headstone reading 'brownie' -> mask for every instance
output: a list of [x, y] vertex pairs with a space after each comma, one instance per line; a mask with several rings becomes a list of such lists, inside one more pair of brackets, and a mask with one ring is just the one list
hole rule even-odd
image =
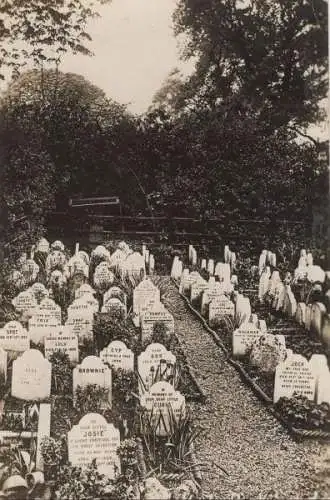
[[304, 396], [311, 400], [314, 400], [316, 384], [315, 383], [316, 381], [308, 362], [302, 355], [294, 354], [278, 366], [277, 366], [275, 374], [274, 397], [274, 404], [282, 397], [286, 397], [291, 398], [294, 393]]
[[60, 351], [66, 353], [73, 364], [78, 363], [79, 359], [78, 339], [77, 335], [73, 333], [70, 327], [66, 326], [61, 326], [57, 331], [49, 334], [44, 337], [45, 353], [45, 357], [48, 359], [56, 352]]
[[116, 369], [120, 368], [121, 369], [129, 371], [134, 371], [134, 353], [122, 342], [117, 340], [112, 342], [100, 352], [100, 358], [102, 362]]
[[151, 419], [151, 425], [155, 427], [155, 434], [159, 436], [168, 436], [171, 432], [171, 419], [173, 418], [178, 422], [185, 414], [185, 397], [179, 392], [174, 389], [172, 385], [167, 382], [161, 381], [152, 385], [148, 392], [147, 392], [141, 396], [141, 406], [146, 409]]
[[232, 340], [233, 344], [233, 356], [238, 357], [246, 355], [251, 348], [253, 343], [261, 336], [260, 330], [253, 324], [248, 322], [244, 322], [240, 327], [233, 332], [233, 336]]
[[84, 468], [91, 464], [93, 460], [96, 460], [97, 469], [99, 473], [111, 479], [115, 479], [120, 473], [120, 461], [116, 451], [120, 445], [120, 434], [118, 429], [116, 429], [112, 423], [107, 423], [106, 419], [101, 415], [96, 413], [87, 413], [68, 433], [68, 458], [71, 465]]
[[46, 359], [45, 359], [40, 351], [35, 349], [29, 349], [23, 353], [20, 357], [13, 361], [12, 374], [12, 380], [11, 393], [13, 397], [29, 401], [46, 399], [50, 396], [51, 386], [51, 363]]
[[235, 307], [232, 301], [223, 295], [217, 298], [216, 298], [210, 302], [209, 307], [209, 324], [211, 327], [216, 326], [227, 316], [234, 317], [235, 311]]
[[20, 322], [16, 321], [9, 321], [0, 331], [0, 345], [4, 350], [9, 351], [24, 352], [30, 348], [30, 336], [28, 331], [22, 326]]
[[88, 385], [96, 385], [102, 387], [106, 389], [108, 394], [107, 400], [111, 405], [111, 383], [112, 385], [111, 369], [106, 365], [102, 361], [99, 357], [95, 356], [88, 356], [83, 359], [82, 363], [76, 366], [73, 371], [73, 393], [75, 393], [79, 385], [82, 389]]
[[176, 362], [176, 356], [167, 350], [165, 346], [159, 343], [153, 343], [148, 345], [146, 349], [138, 357], [139, 388], [140, 394], [149, 389], [154, 382], [158, 371], [162, 369], [161, 364], [164, 364], [164, 369], [166, 364], [174, 365]]

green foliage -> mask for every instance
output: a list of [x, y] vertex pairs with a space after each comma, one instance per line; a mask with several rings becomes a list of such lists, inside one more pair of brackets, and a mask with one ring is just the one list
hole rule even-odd
[[85, 387], [78, 386], [75, 393], [75, 407], [76, 411], [80, 418], [87, 413], [92, 412], [101, 413], [109, 406], [108, 399], [108, 390], [95, 384], [90, 384]]
[[51, 356], [49, 360], [52, 364], [52, 373], [51, 390], [52, 394], [63, 395], [67, 394], [69, 388], [72, 389], [72, 368], [69, 357], [66, 352], [60, 351], [55, 351]]
[[136, 334], [134, 329], [128, 320], [124, 322], [117, 322], [112, 319], [109, 315], [105, 314], [97, 314], [94, 321], [93, 328], [94, 337], [97, 342], [99, 350], [101, 350], [108, 345], [111, 341], [115, 340], [119, 340], [125, 343], [128, 347], [134, 351], [137, 343], [137, 339]]

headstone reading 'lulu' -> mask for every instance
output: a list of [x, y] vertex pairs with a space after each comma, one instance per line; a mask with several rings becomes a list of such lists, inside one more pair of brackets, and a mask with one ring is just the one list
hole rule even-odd
[[132, 350], [128, 349], [126, 345], [122, 342], [117, 340], [112, 342], [100, 352], [100, 358], [102, 362], [116, 369], [120, 368], [121, 369], [129, 371], [134, 371], [134, 354]]
[[282, 397], [286, 397], [291, 398], [294, 393], [304, 396], [311, 400], [314, 400], [316, 384], [315, 377], [313, 374], [308, 362], [302, 355], [294, 354], [281, 363], [277, 366], [275, 374], [274, 399], [274, 404]]
[[177, 422], [185, 415], [185, 397], [179, 392], [174, 390], [173, 386], [167, 382], [161, 381], [151, 386], [150, 390], [148, 392], [141, 396], [141, 406], [146, 409], [151, 419], [151, 425], [155, 427], [155, 434], [161, 436], [168, 436], [171, 432], [171, 419], [174, 418]]
[[233, 356], [238, 357], [243, 356], [247, 354], [253, 343], [256, 340], [261, 336], [260, 330], [253, 324], [248, 322], [244, 322], [240, 327], [233, 332]]
[[210, 302], [209, 307], [209, 323], [211, 327], [219, 324], [223, 318], [227, 316], [234, 317], [235, 311], [235, 307], [232, 301], [223, 295], [217, 298], [216, 298]]
[[63, 352], [67, 354], [71, 362], [75, 364], [79, 362], [79, 356], [78, 339], [77, 335], [73, 333], [70, 327], [66, 326], [61, 326], [57, 331], [49, 334], [44, 337], [45, 352], [45, 356], [48, 360], [52, 355], [52, 354], [59, 351]]
[[108, 366], [103, 363], [101, 359], [96, 356], [88, 356], [83, 359], [82, 363], [76, 366], [73, 371], [73, 393], [77, 392], [76, 391], [79, 385], [82, 389], [88, 385], [96, 385], [102, 387], [106, 389], [108, 394], [107, 400], [111, 405], [111, 385], [112, 383], [111, 370]]
[[30, 337], [28, 331], [17, 321], [9, 321], [0, 331], [0, 345], [4, 350], [9, 351], [24, 352], [30, 348]]
[[167, 350], [165, 346], [159, 343], [153, 343], [148, 345], [146, 349], [138, 357], [139, 390], [141, 394], [150, 388], [153, 384], [155, 380], [157, 373], [161, 368], [161, 363], [173, 365], [176, 363], [176, 358], [174, 354]]
[[99, 473], [111, 479], [115, 479], [120, 473], [120, 461], [116, 451], [120, 445], [120, 434], [118, 429], [116, 429], [112, 423], [107, 423], [106, 419], [101, 415], [96, 413], [87, 413], [68, 433], [68, 457], [71, 465], [84, 468], [91, 464], [93, 460], [96, 460], [97, 469]]
[[35, 349], [30, 349], [25, 352], [13, 362], [12, 373], [12, 380], [11, 393], [13, 397], [29, 401], [46, 399], [50, 396], [51, 386], [51, 363], [46, 359], [45, 359], [40, 351]]

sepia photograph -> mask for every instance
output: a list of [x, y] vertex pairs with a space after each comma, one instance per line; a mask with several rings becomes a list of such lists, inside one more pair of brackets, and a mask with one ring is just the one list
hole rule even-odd
[[330, 500], [330, 222], [328, 0], [0, 0], [0, 500]]

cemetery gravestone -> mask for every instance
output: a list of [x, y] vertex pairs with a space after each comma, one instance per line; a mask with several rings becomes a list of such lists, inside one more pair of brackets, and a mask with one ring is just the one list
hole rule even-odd
[[[141, 406], [147, 409], [152, 422], [155, 427], [155, 434], [161, 436], [168, 436], [171, 432], [171, 427], [170, 423], [172, 415], [177, 422], [185, 415], [185, 397], [179, 392], [174, 390], [173, 386], [166, 382], [160, 381], [151, 386], [150, 390], [148, 392], [141, 396]], [[171, 409], [171, 415], [170, 413], [169, 406]]]
[[307, 360], [302, 356], [298, 354], [294, 354], [281, 363], [277, 366], [275, 374], [274, 399], [274, 404], [282, 397], [286, 397], [291, 398], [295, 392], [296, 393], [304, 396], [311, 400], [314, 400], [315, 392], [315, 378]]
[[116, 298], [110, 298], [103, 306], [101, 310], [101, 313], [105, 313], [109, 314], [115, 318], [119, 320], [123, 320], [126, 318], [127, 310], [126, 312], [126, 307], [120, 299]]
[[209, 288], [209, 284], [202, 278], [201, 278], [197, 280], [191, 285], [190, 292], [190, 301], [192, 302], [199, 299], [199, 298], [203, 292]]
[[30, 337], [28, 331], [17, 321], [9, 321], [0, 331], [0, 347], [7, 351], [24, 352], [30, 348]]
[[306, 312], [306, 305], [304, 302], [300, 302], [297, 304], [296, 315], [296, 320], [300, 325], [304, 325], [305, 324]]
[[47, 310], [43, 310], [39, 308], [35, 312], [33, 316], [29, 319], [28, 326], [30, 338], [35, 344], [44, 343], [44, 338], [46, 334], [54, 333], [57, 332], [60, 326], [60, 322], [58, 320], [54, 315]]
[[[329, 371], [327, 359], [325, 355], [319, 354], [313, 354], [309, 362], [309, 365], [313, 374], [315, 378], [315, 386], [316, 400], [318, 404], [320, 399], [324, 398], [325, 394], [324, 387], [324, 382], [329, 380]], [[330, 385], [327, 392], [330, 394]]]
[[142, 340], [152, 337], [154, 325], [157, 323], [161, 323], [165, 325], [167, 329], [167, 333], [170, 334], [174, 333], [174, 319], [170, 312], [162, 306], [161, 309], [156, 303], [153, 308], [146, 311], [141, 322], [141, 326]]
[[129, 371], [134, 371], [134, 353], [122, 342], [117, 340], [112, 342], [105, 348], [100, 352], [100, 358], [102, 362], [116, 369], [120, 368], [121, 369]]
[[134, 321], [137, 327], [139, 325], [140, 307], [144, 304], [154, 299], [158, 302], [160, 302], [160, 290], [148, 279], [144, 279], [146, 280], [141, 281], [137, 287], [133, 291], [133, 307]]
[[55, 301], [49, 298], [44, 298], [40, 303], [39, 307], [39, 311], [43, 311], [47, 314], [54, 316], [58, 322], [58, 324], [61, 324], [62, 318], [61, 310], [60, 306], [55, 303]]
[[103, 305], [105, 305], [108, 300], [112, 298], [116, 298], [121, 300], [123, 304], [127, 305], [127, 297], [125, 293], [119, 287], [113, 286], [108, 289], [104, 294], [103, 299]]
[[138, 357], [138, 364], [139, 384], [139, 388], [140, 394], [144, 392], [150, 388], [154, 382], [156, 373], [160, 369], [160, 365], [163, 360], [168, 364], [175, 365], [176, 361], [175, 355], [168, 351], [164, 345], [157, 343], [153, 343], [148, 345], [146, 349]]
[[321, 336], [322, 327], [323, 321], [323, 317], [325, 316], [326, 312], [326, 308], [324, 304], [320, 302], [317, 302], [312, 305], [311, 316], [311, 324], [310, 326], [312, 331], [318, 335], [316, 336]]
[[233, 357], [240, 357], [246, 355], [254, 342], [262, 335], [259, 329], [253, 324], [248, 322], [244, 322], [240, 327], [233, 332]]
[[80, 419], [79, 424], [74, 426], [68, 433], [68, 457], [71, 465], [84, 468], [90, 464], [95, 459], [99, 473], [111, 479], [115, 479], [120, 472], [120, 461], [116, 451], [120, 445], [120, 435], [119, 430], [115, 428], [113, 424], [107, 422], [103, 416], [95, 413], [89, 413]]
[[28, 290], [19, 293], [12, 301], [12, 303], [16, 310], [22, 313], [25, 313], [31, 316], [36, 309], [38, 305], [37, 301], [32, 290], [28, 288]]
[[88, 385], [96, 385], [106, 389], [108, 394], [107, 401], [111, 406], [111, 393], [112, 383], [111, 370], [108, 366], [103, 363], [101, 359], [95, 356], [88, 356], [83, 359], [81, 364], [76, 366], [73, 371], [73, 392], [75, 395], [78, 385], [82, 388], [86, 387]]
[[30, 289], [33, 292], [36, 299], [39, 304], [41, 301], [49, 296], [49, 292], [44, 285], [45, 284], [39, 283], [37, 282], [32, 285]]
[[12, 384], [11, 393], [13, 397], [29, 401], [46, 399], [50, 396], [51, 386], [51, 363], [46, 359], [45, 359], [40, 351], [35, 349], [29, 349], [23, 353], [20, 357], [13, 361], [12, 374]]
[[235, 311], [235, 307], [233, 303], [225, 296], [223, 295], [211, 301], [209, 305], [209, 323], [211, 327], [217, 326], [222, 319], [227, 316], [234, 317]]
[[5, 381], [7, 380], [7, 360], [8, 356], [7, 351], [0, 347], [0, 374], [4, 375], [3, 376]]
[[69, 327], [65, 326], [61, 326], [57, 332], [46, 335], [44, 339], [45, 347], [45, 356], [48, 360], [52, 355], [54, 353], [60, 351], [66, 353], [73, 364], [78, 363], [79, 359], [78, 338], [72, 331]]
[[75, 289], [75, 299], [79, 299], [84, 296], [82, 295], [88, 294], [95, 295], [96, 291], [87, 283], [83, 283], [76, 291]]
[[251, 316], [251, 307], [249, 298], [241, 295], [239, 295], [236, 302], [235, 315], [236, 321], [237, 321], [239, 325], [241, 325], [246, 322], [248, 322]]
[[323, 324], [321, 333], [321, 337], [323, 342], [327, 347], [328, 349], [330, 346], [330, 315], [328, 314], [326, 314], [323, 319]]

